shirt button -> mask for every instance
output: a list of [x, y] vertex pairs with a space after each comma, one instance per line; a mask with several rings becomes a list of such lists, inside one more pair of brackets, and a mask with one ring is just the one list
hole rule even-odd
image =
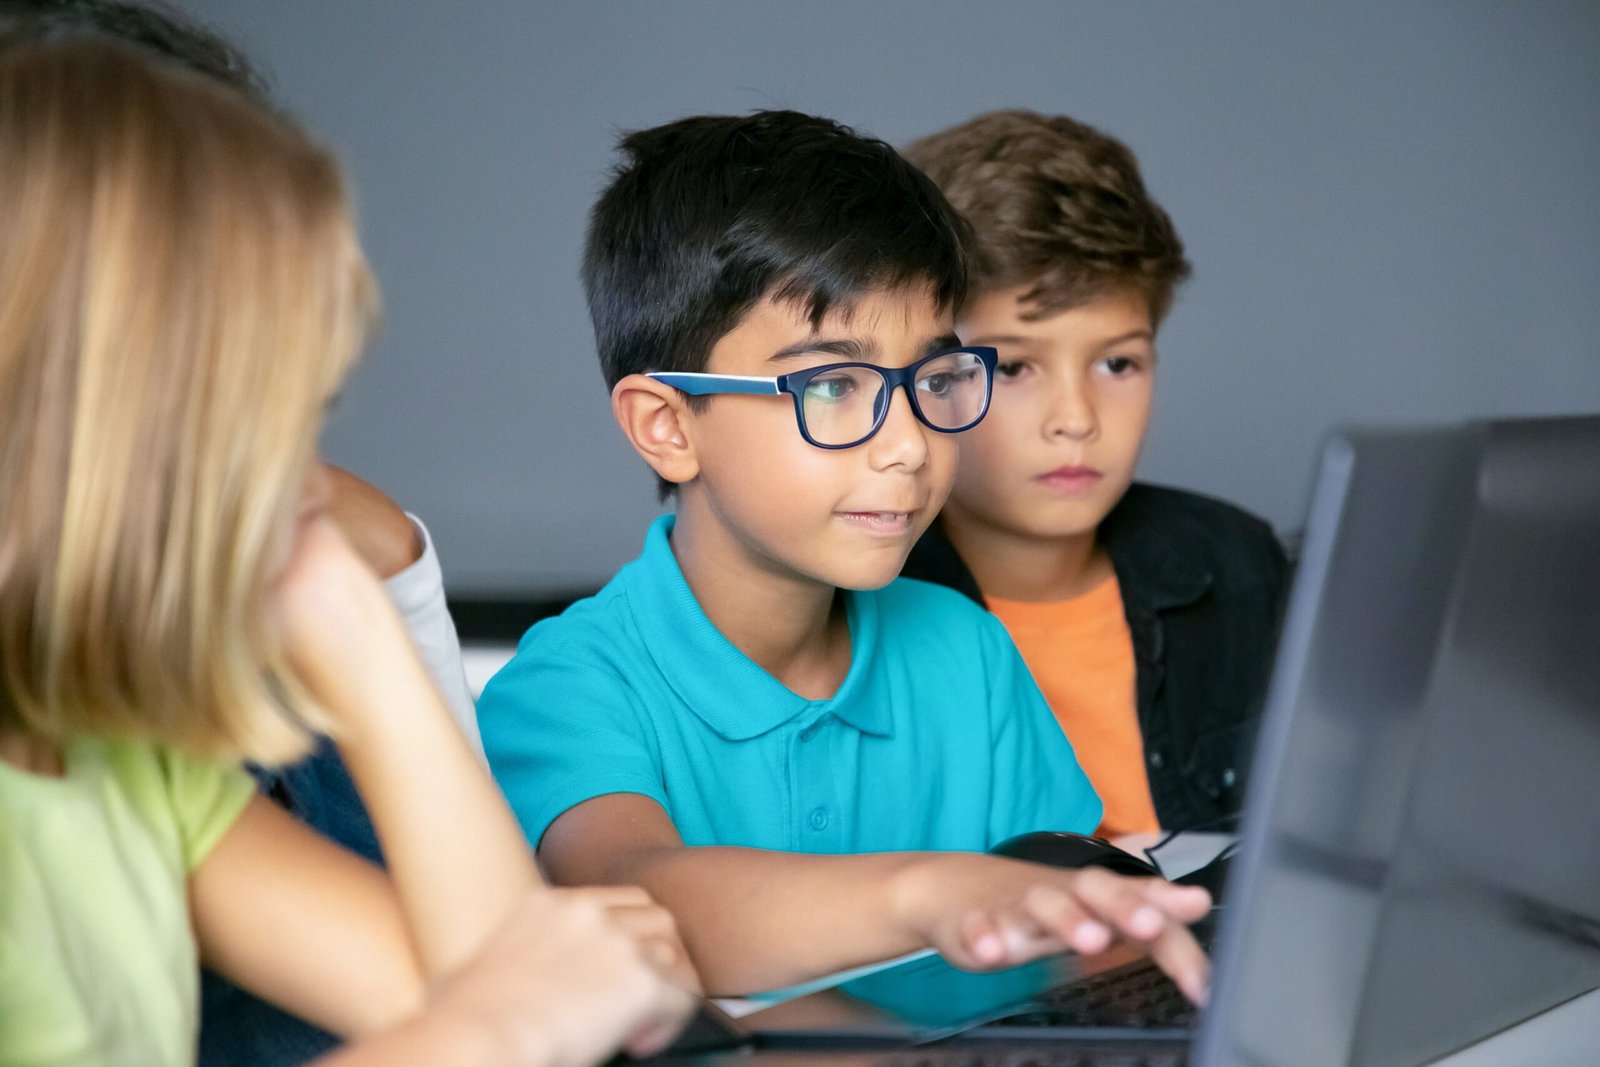
[[1225, 788], [1233, 788], [1237, 780], [1236, 771], [1232, 768], [1226, 768], [1221, 777], [1222, 783]]
[[819, 807], [811, 812], [808, 822], [811, 828], [816, 831], [820, 831], [826, 828], [829, 822], [829, 815], [825, 809]]
[[1159, 770], [1163, 766], [1164, 760], [1160, 751], [1152, 751], [1149, 755], [1148, 760], [1151, 766]]
[[801, 742], [809, 742], [815, 738], [819, 730], [819, 725], [815, 723], [802, 730], [799, 734], [799, 738]]

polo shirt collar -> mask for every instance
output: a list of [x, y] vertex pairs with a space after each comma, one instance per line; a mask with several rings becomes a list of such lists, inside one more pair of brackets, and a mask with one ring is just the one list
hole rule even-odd
[[851, 638], [851, 666], [845, 679], [832, 699], [811, 701], [794, 693], [733, 645], [705, 615], [683, 575], [669, 542], [676, 516], [664, 514], [648, 530], [642, 554], [627, 567], [625, 589], [632, 617], [657, 670], [677, 695], [711, 729], [729, 741], [751, 740], [797, 718], [813, 721], [830, 712], [862, 732], [883, 735], [892, 733], [893, 713], [883, 700], [861, 699], [858, 694], [871, 692], [870, 675], [876, 665], [879, 623], [877, 598], [870, 593], [843, 592]]

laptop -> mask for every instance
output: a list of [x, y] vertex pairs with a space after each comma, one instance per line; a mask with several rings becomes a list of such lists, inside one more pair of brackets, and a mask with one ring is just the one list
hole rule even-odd
[[[1206, 1011], [1173, 1010], [1171, 985], [1130, 954], [1085, 960], [1065, 955], [994, 974], [969, 975], [928, 954], [744, 1017], [729, 1041], [798, 1067], [811, 1058], [931, 1067], [947, 1064], [1071, 1063], [1383, 1065], [1427, 1063], [1600, 985], [1600, 760], [1600, 416], [1484, 422], [1418, 431], [1350, 431], [1334, 435], [1322, 452], [1301, 556], [1257, 744], [1241, 837], [1216, 931], [1214, 990]], [[1132, 974], [1153, 982], [1144, 1000], [1123, 998], [1111, 1016], [1088, 1009], [1092, 988]]]

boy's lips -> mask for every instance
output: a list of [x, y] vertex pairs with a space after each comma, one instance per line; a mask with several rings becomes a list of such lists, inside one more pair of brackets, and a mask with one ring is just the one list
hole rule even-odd
[[1068, 494], [1078, 494], [1086, 492], [1096, 486], [1103, 477], [1102, 471], [1086, 466], [1064, 466], [1036, 477], [1035, 480], [1051, 489]]
[[849, 524], [870, 533], [891, 536], [903, 535], [910, 530], [912, 519], [916, 513], [916, 509], [901, 511], [857, 510], [835, 512], [837, 516]]

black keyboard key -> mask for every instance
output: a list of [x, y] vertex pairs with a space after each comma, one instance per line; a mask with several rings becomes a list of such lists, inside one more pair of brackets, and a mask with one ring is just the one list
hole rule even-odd
[[1124, 1029], [1190, 1029], [1196, 1021], [1195, 1011], [1174, 984], [1150, 961], [1139, 961], [1073, 982], [1047, 992], [1037, 1004], [989, 1025], [1004, 1028], [1074, 1028], [1114, 1027]]
[[1186, 1067], [1187, 1053], [1183, 1045], [1140, 1042], [1116, 1042], [1090, 1041], [1059, 1044], [1047, 1042], [1020, 1044], [986, 1041], [961, 1040], [953, 1043], [947, 1042], [876, 1058], [872, 1067]]

